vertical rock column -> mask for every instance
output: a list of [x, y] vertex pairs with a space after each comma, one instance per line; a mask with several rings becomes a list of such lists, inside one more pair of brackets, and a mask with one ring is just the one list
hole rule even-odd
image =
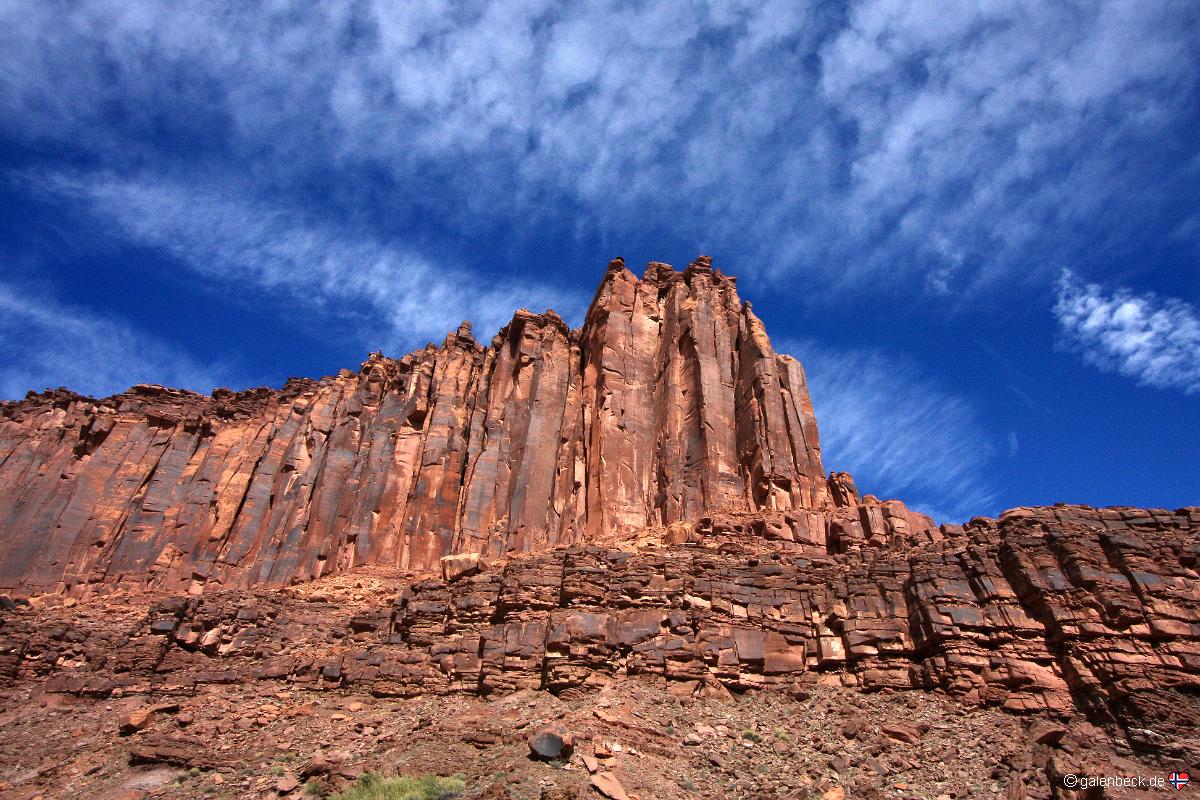
[[737, 431], [740, 461], [748, 502], [752, 509], [782, 510], [825, 507], [830, 501], [820, 455], [815, 422], [803, 370], [793, 358], [775, 355], [761, 322], [754, 314], [749, 303], [744, 303], [738, 340], [740, 364], [737, 392]]
[[565, 474], [574, 475], [578, 404], [572, 402], [577, 373], [573, 368], [573, 346], [568, 326], [553, 311], [538, 316], [522, 310], [496, 338], [488, 352], [478, 386], [469, 435], [470, 460], [463, 492], [455, 550], [495, 556], [510, 552], [526, 552], [554, 545], [575, 528], [574, 482], [559, 479]]
[[745, 500], [738, 468], [735, 419], [738, 319], [740, 304], [733, 279], [714, 273], [708, 258], [701, 257], [681, 274], [664, 265], [652, 265], [643, 281], [658, 284], [662, 305], [663, 329], [655, 389], [655, 427], [658, 434], [655, 508], [661, 524], [696, 518], [711, 509], [743, 506]]
[[[682, 272], [653, 262], [639, 281], [619, 259], [610, 264], [580, 330], [572, 332], [556, 314], [520, 311], [486, 349], [475, 341], [469, 325], [399, 360], [374, 354], [358, 369], [318, 380], [292, 379], [280, 390], [217, 391], [211, 396], [147, 385], [100, 401], [59, 390], [0, 405], [0, 590], [49, 591], [126, 580], [187, 589], [285, 584], [366, 563], [429, 570], [446, 554], [469, 551], [494, 556], [598, 539], [610, 533], [697, 519], [712, 511], [806, 510], [791, 517], [813, 542], [833, 504], [823, 474], [818, 437], [803, 370], [795, 360], [774, 353], [760, 322], [738, 296], [735, 282], [701, 256]], [[838, 521], [847, 548], [861, 541], [885, 542], [916, 524], [884, 503], [865, 511], [841, 496]]]
[[467, 463], [467, 431], [472, 403], [475, 399], [474, 386], [482, 359], [481, 349], [472, 339], [467, 342], [452, 334], [443, 345], [435, 360], [430, 409], [420, 453], [418, 472], [405, 513], [406, 549], [401, 553], [400, 566], [414, 569], [431, 568], [441, 557], [451, 552], [457, 521], [457, 509]]
[[657, 358], [661, 328], [656, 285], [638, 281], [619, 258], [611, 263], [587, 315], [581, 339], [584, 438], [586, 443], [587, 534], [591, 539], [607, 531], [644, 527], [650, 520], [654, 491], [653, 487], [655, 442], [653, 402]]

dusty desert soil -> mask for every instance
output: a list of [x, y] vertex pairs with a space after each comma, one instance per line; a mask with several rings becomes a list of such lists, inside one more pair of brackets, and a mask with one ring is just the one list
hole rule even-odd
[[[1045, 793], [1047, 759], [1065, 757], [1101, 770], [1144, 771], [1114, 754], [1101, 733], [1082, 722], [1054, 749], [1033, 742], [1032, 724], [999, 711], [964, 708], [939, 695], [913, 692], [865, 694], [835, 686], [815, 686], [808, 698], [756, 691], [741, 696], [678, 697], [657, 686], [625, 678], [572, 698], [527, 690], [491, 701], [465, 696], [392, 699], [233, 685], [182, 698], [115, 697], [97, 701], [47, 693], [36, 687], [18, 688], [0, 699], [0, 792], [6, 798], [236, 798], [297, 796], [343, 786], [358, 773], [463, 775], [469, 798], [601, 797], [591, 783], [593, 771], [611, 774], [631, 798], [774, 798], [778, 797], [1001, 798]], [[559, 724], [575, 739], [571, 757], [552, 761], [532, 760], [528, 741], [539, 729]], [[143, 730], [123, 735], [118, 730], [123, 715], [156, 706]]]

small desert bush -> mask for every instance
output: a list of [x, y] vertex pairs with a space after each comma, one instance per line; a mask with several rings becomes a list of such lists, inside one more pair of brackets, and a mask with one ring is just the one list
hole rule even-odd
[[359, 778], [354, 785], [345, 791], [334, 796], [333, 800], [452, 800], [465, 790], [465, 783], [460, 779], [435, 776], [384, 778], [368, 773]]

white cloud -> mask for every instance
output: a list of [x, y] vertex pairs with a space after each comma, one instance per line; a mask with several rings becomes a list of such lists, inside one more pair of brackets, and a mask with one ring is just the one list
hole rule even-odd
[[60, 303], [43, 293], [0, 282], [0, 399], [20, 399], [31, 389], [36, 391], [63, 386], [84, 394], [107, 397], [138, 383], [155, 383], [207, 393], [217, 386], [245, 387], [230, 381], [230, 371], [221, 365], [202, 365], [177, 347], [140, 331], [126, 322]]
[[1065, 346], [1081, 355], [1086, 363], [1104, 371], [1113, 372], [1135, 379], [1139, 385], [1178, 390], [1188, 394], [1200, 393], [1200, 310], [1181, 300], [1149, 293], [1138, 294], [1126, 288], [1107, 291], [1097, 284], [1085, 283], [1069, 270], [1063, 270], [1059, 281], [1054, 311]]
[[364, 347], [392, 348], [392, 355], [442, 338], [465, 318], [474, 323], [476, 335], [486, 343], [519, 306], [539, 311], [553, 306], [568, 319], [579, 315], [583, 299], [519, 280], [500, 286], [487, 285], [480, 277], [449, 265], [432, 263], [398, 243], [380, 242], [344, 226], [332, 227], [300, 212], [272, 207], [205, 187], [158, 180], [126, 180], [105, 176], [60, 174], [36, 178], [36, 184], [54, 193], [81, 198], [102, 222], [116, 226], [127, 239], [168, 252], [182, 265], [226, 292], [252, 288], [310, 316], [313, 312], [350, 328], [348, 333]]
[[[1025, 256], [1070, 245], [1062, 230], [1086, 225], [1092, 239], [1140, 228], [1155, 212], [1153, 202], [1125, 204], [1132, 190], [1156, 183], [1135, 158], [1170, 122], [1187, 117], [1194, 97], [1197, 18], [1188, 4], [1117, 0], [1073, 6], [1052, 3], [858, 0], [841, 14], [820, 3], [563, 4], [542, 0], [508, 3], [379, 2], [246, 5], [195, 0], [173, 4], [169, 14], [148, 0], [97, 0], [69, 5], [12, 1], [0, 6], [0, 127], [22, 141], [53, 141], [83, 148], [121, 175], [154, 159], [204, 164], [212, 152], [277, 190], [315, 172], [377, 169], [395, 182], [394, 196], [434, 204], [453, 230], [530, 229], [548, 221], [620, 239], [636, 232], [706, 241], [725, 259], [739, 258], [778, 279], [817, 274], [816, 288], [905, 286], [937, 295], [1050, 283], [1054, 275]], [[1112, 223], [1092, 223], [1113, 203], [1128, 210]], [[340, 185], [337, 202], [371, 202]], [[184, 139], [182, 157], [159, 139]]]
[[[1000, 282], [1046, 283], [1054, 277], [1048, 263], [1022, 256], [1040, 237], [1046, 249], [1074, 241], [1046, 232], [1093, 221], [1132, 181], [1112, 179], [1124, 158], [1111, 158], [1181, 111], [1170, 91], [1185, 95], [1195, 84], [1192, 72], [1179, 69], [1195, 46], [1193, 14], [1173, 15], [1170, 4], [1112, 2], [1073, 7], [1049, 3], [965, 3], [949, 0], [919, 3], [868, 0], [852, 4], [848, 26], [822, 49], [824, 96], [855, 125], [848, 206], [859, 213], [850, 222], [882, 239], [870, 272], [891, 271], [896, 252], [921, 254], [920, 263], [934, 263], [946, 252], [978, 254], [974, 270], [961, 270], [955, 288], [1002, 288]], [[929, 288], [945, 291], [949, 277], [935, 272]]]
[[804, 363], [820, 427], [824, 463], [827, 469], [851, 471], [861, 492], [901, 499], [941, 521], [960, 522], [976, 515], [995, 513], [996, 492], [986, 474], [995, 450], [971, 402], [950, 389], [940, 385], [907, 359], [875, 351], [828, 348], [810, 341], [779, 343], [778, 351], [792, 353]]

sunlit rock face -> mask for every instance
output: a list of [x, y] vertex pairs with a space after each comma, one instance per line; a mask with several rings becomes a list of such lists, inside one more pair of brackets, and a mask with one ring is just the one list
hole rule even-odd
[[0, 590], [81, 592], [94, 583], [139, 582], [167, 588], [277, 586], [364, 564], [431, 570], [448, 554], [477, 553], [485, 559], [595, 541], [609, 535], [696, 520], [714, 511], [781, 512], [774, 535], [839, 550], [928, 532], [933, 523], [896, 502], [861, 501], [848, 478], [826, 479], [804, 370], [792, 357], [775, 354], [762, 324], [737, 293], [736, 282], [701, 257], [681, 272], [652, 262], [640, 280], [618, 259], [609, 265], [581, 328], [572, 331], [557, 314], [521, 311], [484, 347], [466, 323], [440, 343], [395, 360], [375, 353], [358, 369], [318, 380], [292, 379], [281, 390], [215, 391], [211, 397], [155, 386], [140, 386], [101, 401], [59, 390], [0, 407]]
[[[375, 353], [355, 372], [239, 393], [219, 389], [210, 397], [149, 385], [100, 401], [59, 390], [0, 405], [0, 685], [80, 700], [141, 694], [204, 697], [193, 709], [257, 685], [276, 698], [329, 690], [386, 698], [443, 695], [495, 697], [531, 688], [574, 698], [603, 687], [650, 683], [676, 697], [717, 699], [761, 689], [804, 702], [814, 691], [854, 689], [886, 697], [903, 690], [1031, 717], [1026, 745], [1007, 737], [1009, 797], [1049, 797], [1058, 775], [1107, 769], [1130, 752], [1173, 770], [1195, 762], [1200, 715], [1200, 509], [1028, 507], [941, 527], [897, 501], [861, 494], [850, 474], [825, 472], [804, 372], [795, 359], [774, 353], [762, 324], [726, 277], [702, 257], [681, 272], [653, 263], [639, 280], [618, 260], [610, 264], [581, 328], [573, 331], [554, 313], [521, 312], [484, 347], [465, 323], [440, 344], [395, 360]], [[174, 699], [106, 729], [137, 738], [130, 760], [179, 765], [212, 748], [145, 736], [155, 708], [180, 708]], [[922, 726], [884, 719], [879, 731], [909, 746], [926, 734]], [[628, 724], [598, 707], [592, 718]]]

